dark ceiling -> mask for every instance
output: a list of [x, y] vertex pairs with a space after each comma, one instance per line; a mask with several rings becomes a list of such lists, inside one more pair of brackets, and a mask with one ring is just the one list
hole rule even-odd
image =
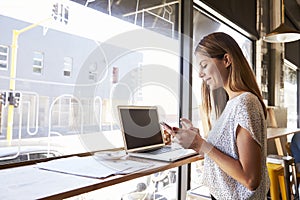
[[[147, 9], [168, 3], [172, 2], [176, 2], [176, 0], [71, 0], [73, 1], [86, 6], [100, 11], [104, 13], [110, 14], [116, 17], [124, 19], [124, 15], [135, 12], [137, 10]], [[288, 19], [292, 22], [296, 29], [300, 30], [300, 0], [284, 0], [285, 8], [285, 14]], [[160, 7], [160, 9], [152, 10], [152, 11], [161, 16], [163, 11]], [[130, 17], [124, 20], [130, 21]], [[109, 1], [111, 5], [109, 7]], [[134, 17], [134, 15], [131, 16]]]
[[296, 29], [300, 30], [300, 0], [286, 0], [284, 1], [285, 7], [285, 13], [286, 17], [288, 17], [291, 22], [292, 22]]

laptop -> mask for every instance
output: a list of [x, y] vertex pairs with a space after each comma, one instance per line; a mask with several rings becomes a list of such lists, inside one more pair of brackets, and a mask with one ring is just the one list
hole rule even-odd
[[152, 159], [157, 160], [171, 162], [184, 158], [197, 154], [194, 150], [182, 148], [179, 144], [174, 143], [171, 145], [166, 145], [163, 138], [163, 130], [159, 122], [158, 111], [156, 106], [118, 106], [120, 125], [123, 137], [125, 150], [129, 156]]

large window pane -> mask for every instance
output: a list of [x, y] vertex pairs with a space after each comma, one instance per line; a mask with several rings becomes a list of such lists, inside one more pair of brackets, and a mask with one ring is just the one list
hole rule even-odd
[[[51, 151], [57, 151], [64, 155], [124, 146], [120, 131], [116, 107], [120, 104], [155, 105], [159, 107], [160, 119], [175, 125], [178, 121], [179, 43], [178, 36], [175, 32], [178, 26], [178, 2], [155, 1], [157, 2], [139, 1], [139, 5], [130, 1], [121, 1], [117, 2], [103, 1], [60, 1], [56, 2], [32, 0], [26, 2], [26, 6], [21, 0], [1, 1], [2, 8], [0, 13], [1, 27], [1, 33], [0, 44], [12, 44], [12, 30], [26, 30], [19, 33], [17, 41], [18, 49], [3, 52], [16, 55], [15, 78], [6, 73], [7, 80], [0, 86], [1, 91], [6, 92], [10, 91], [9, 82], [10, 77], [15, 83], [13, 90], [20, 92], [22, 97], [19, 106], [9, 110], [10, 105], [3, 105], [1, 111], [1, 147], [16, 147], [8, 158], [17, 158], [22, 151], [23, 146], [34, 146], [38, 145], [47, 152], [51, 146]], [[21, 12], [17, 9], [23, 6], [26, 12]]]
[[[179, 3], [175, 1], [92, 1], [78, 0], [74, 1], [30, 0], [3, 0], [0, 5], [0, 19], [0, 44], [11, 44], [16, 42], [18, 47], [11, 50], [2, 48], [2, 67], [9, 70], [1, 75], [6, 77], [0, 87], [1, 92], [8, 94], [10, 90], [14, 90], [21, 94], [19, 106], [13, 107], [8, 104], [2, 104], [1, 110], [0, 164], [10, 163], [78, 153], [123, 147], [123, 140], [121, 135], [116, 106], [121, 104], [148, 105], [156, 105], [159, 109], [160, 119], [178, 127], [179, 67], [179, 43], [177, 31], [178, 27], [178, 11]], [[176, 196], [177, 168], [170, 175], [169, 170], [164, 173], [168, 175], [153, 183], [154, 177], [146, 178], [148, 190], [152, 189], [152, 195], [168, 192], [164, 197], [169, 195]], [[125, 188], [123, 196], [135, 189], [137, 185], [134, 181]], [[17, 34], [16, 41], [12, 41], [13, 30], [23, 30]], [[15, 66], [7, 62], [7, 57], [15, 57]], [[13, 78], [9, 73], [12, 69], [17, 72]], [[15, 88], [10, 88], [10, 80], [14, 81]], [[172, 182], [166, 183], [169, 179], [172, 175]], [[168, 190], [164, 190], [168, 184]]]

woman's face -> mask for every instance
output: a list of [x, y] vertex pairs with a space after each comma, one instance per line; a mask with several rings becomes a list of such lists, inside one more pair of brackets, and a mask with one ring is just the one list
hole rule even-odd
[[222, 87], [226, 84], [228, 77], [228, 71], [226, 67], [226, 64], [224, 59], [221, 60], [216, 58], [211, 58], [197, 53], [196, 56], [196, 60], [199, 67], [199, 76], [209, 87], [212, 90]]

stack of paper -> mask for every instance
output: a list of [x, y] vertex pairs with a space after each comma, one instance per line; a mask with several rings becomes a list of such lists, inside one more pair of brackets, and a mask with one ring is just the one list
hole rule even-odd
[[153, 166], [153, 164], [148, 163], [144, 162], [140, 162], [136, 161], [123, 159], [115, 160], [101, 160], [96, 158], [92, 156], [88, 156], [84, 157], [72, 156], [74, 157], [62, 158], [36, 164], [36, 166], [40, 169], [48, 170], [53, 171], [81, 176], [96, 178], [103, 178], [107, 177], [111, 175], [120, 174], [125, 174], [130, 173]]

